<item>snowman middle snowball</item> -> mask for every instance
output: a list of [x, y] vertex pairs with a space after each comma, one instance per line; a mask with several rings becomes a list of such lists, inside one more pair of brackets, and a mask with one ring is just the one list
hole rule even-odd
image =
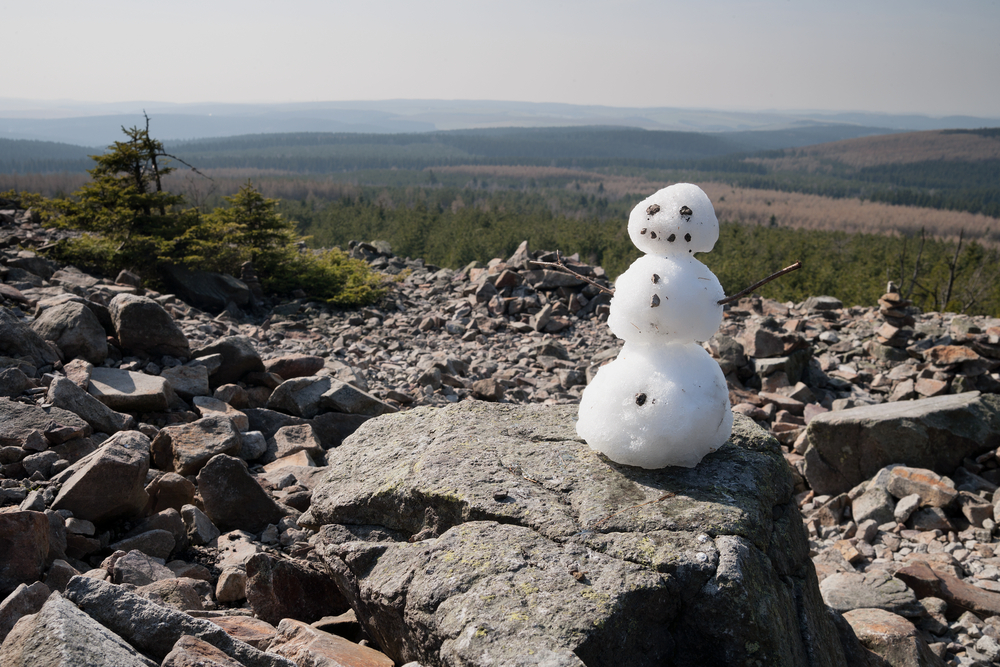
[[608, 322], [613, 334], [626, 342], [616, 359], [600, 369], [582, 395], [576, 432], [593, 448], [615, 462], [651, 469], [672, 466], [692, 467], [729, 440], [733, 420], [726, 381], [718, 365], [698, 343], [711, 337], [721, 324], [723, 289], [714, 274], [692, 254], [712, 250], [720, 232], [714, 209], [706, 194], [697, 185], [677, 184], [661, 190], [639, 203], [630, 214], [628, 229], [631, 240], [643, 253], [616, 282]]

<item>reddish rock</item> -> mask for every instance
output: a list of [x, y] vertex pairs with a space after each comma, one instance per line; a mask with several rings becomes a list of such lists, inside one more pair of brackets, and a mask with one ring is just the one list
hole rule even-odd
[[284, 380], [301, 377], [313, 376], [324, 367], [325, 361], [322, 357], [307, 355], [289, 355], [265, 360], [264, 367], [266, 372], [276, 374]]
[[890, 469], [886, 488], [888, 492], [898, 499], [914, 494], [918, 495], [922, 506], [939, 507], [945, 507], [952, 503], [958, 496], [958, 492], [954, 487], [954, 483], [927, 469], [901, 466]]
[[990, 592], [967, 583], [951, 575], [934, 570], [925, 563], [915, 563], [898, 570], [895, 576], [903, 581], [914, 591], [919, 599], [926, 597], [937, 597], [948, 602], [947, 617], [954, 620], [967, 610], [982, 617], [1000, 615], [1000, 593]]
[[285, 619], [278, 625], [278, 633], [271, 645], [269, 651], [290, 659], [301, 665], [311, 665], [317, 667], [393, 667], [394, 663], [388, 656], [376, 650], [356, 644], [336, 635], [324, 632], [306, 624], [292, 619]]
[[881, 656], [892, 665], [909, 665], [925, 667], [944, 667], [946, 663], [932, 652], [913, 624], [901, 616], [881, 609], [855, 609], [844, 613], [844, 617], [854, 630], [858, 638], [865, 647]]
[[272, 624], [277, 624], [283, 619], [295, 619], [306, 622], [312, 622], [329, 615], [344, 613], [350, 607], [336, 584], [327, 574], [316, 569], [307, 561], [279, 559], [264, 553], [254, 554], [246, 563], [247, 579], [246, 593], [247, 599], [256, 616]]
[[230, 657], [217, 648], [206, 642], [191, 636], [185, 635], [179, 638], [170, 652], [163, 660], [161, 667], [243, 667], [242, 663]]
[[225, 616], [207, 619], [223, 628], [231, 637], [242, 641], [261, 650], [267, 650], [271, 641], [277, 633], [277, 629], [269, 623], [260, 619], [248, 616]]
[[160, 430], [152, 442], [151, 447], [155, 464], [159, 469], [172, 471], [184, 476], [196, 474], [213, 456], [220, 454], [236, 455], [239, 451], [241, 443], [240, 435], [230, 418], [220, 415], [212, 415], [188, 424], [166, 427]]
[[918, 378], [915, 382], [915, 390], [920, 396], [929, 397], [941, 395], [947, 393], [949, 386], [948, 382], [941, 380], [936, 380], [932, 378]]
[[967, 347], [959, 345], [940, 345], [928, 349], [924, 354], [925, 360], [929, 361], [939, 366], [945, 366], [970, 361], [974, 361], [980, 359], [980, 355], [973, 350]]

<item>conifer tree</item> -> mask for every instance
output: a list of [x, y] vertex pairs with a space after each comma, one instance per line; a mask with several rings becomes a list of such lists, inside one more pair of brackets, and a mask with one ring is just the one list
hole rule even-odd
[[115, 142], [104, 154], [91, 156], [97, 164], [89, 170], [92, 180], [77, 191], [74, 200], [64, 199], [57, 203], [63, 214], [60, 225], [93, 233], [114, 244], [114, 252], [127, 263], [144, 264], [169, 252], [170, 242], [196, 222], [196, 216], [180, 208], [184, 200], [182, 196], [163, 190], [163, 177], [175, 170], [168, 166], [162, 142], [150, 137], [147, 116], [145, 127], [122, 128], [128, 140]]

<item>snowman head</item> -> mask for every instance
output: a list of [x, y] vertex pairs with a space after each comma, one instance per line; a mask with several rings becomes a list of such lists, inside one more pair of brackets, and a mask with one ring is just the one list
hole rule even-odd
[[711, 251], [719, 237], [719, 224], [712, 204], [702, 189], [693, 184], [681, 183], [660, 190], [638, 204], [631, 212], [628, 225], [628, 232], [635, 246], [644, 253], [662, 255], [690, 254]]

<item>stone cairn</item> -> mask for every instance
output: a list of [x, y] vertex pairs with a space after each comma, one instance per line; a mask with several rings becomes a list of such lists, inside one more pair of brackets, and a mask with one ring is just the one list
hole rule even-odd
[[[34, 215], [0, 205], [0, 545], [0, 663], [35, 664], [25, 652], [61, 637], [133, 656], [117, 664], [181, 664], [215, 648], [243, 665], [324, 664], [308, 651], [364, 651], [371, 664], [391, 664], [316, 563], [311, 529], [298, 525], [333, 449], [369, 418], [422, 405], [441, 406], [473, 399], [509, 403], [573, 404], [600, 364], [615, 357], [621, 345], [606, 329], [608, 295], [582, 279], [536, 263], [561, 259], [522, 244], [513, 255], [455, 271], [392, 255], [385, 244], [354, 243], [349, 251], [395, 279], [391, 292], [378, 305], [343, 312], [306, 299], [251, 298], [251, 289], [231, 279], [219, 307], [206, 306], [195, 293], [156, 293], [125, 277], [119, 282], [56, 264], [30, 250], [54, 243], [67, 232], [42, 228]], [[914, 312], [890, 289], [877, 308], [845, 305], [829, 296], [794, 304], [749, 296], [727, 307], [721, 331], [705, 344], [726, 374], [733, 407], [777, 438], [788, 461], [826, 603], [844, 613], [863, 643], [885, 654], [906, 650], [926, 664], [978, 665], [1000, 660], [1000, 550], [997, 539], [1000, 431], [994, 407], [1000, 388], [1000, 319]], [[892, 457], [858, 479], [824, 467], [839, 456], [820, 455], [823, 438], [855, 439], [859, 424], [888, 438], [878, 446]], [[959, 451], [957, 459], [909, 460], [907, 438], [918, 432], [939, 434], [941, 451]], [[974, 437], [950, 435], [938, 423], [948, 401], [966, 401], [978, 411], [948, 421], [974, 428]], [[885, 431], [878, 413], [897, 404], [911, 409], [906, 420], [927, 420], [921, 427]], [[573, 256], [562, 258], [571, 269], [606, 286], [604, 271]], [[80, 632], [44, 633], [54, 623], [80, 623]], [[123, 605], [136, 612], [125, 620], [112, 612]]]

